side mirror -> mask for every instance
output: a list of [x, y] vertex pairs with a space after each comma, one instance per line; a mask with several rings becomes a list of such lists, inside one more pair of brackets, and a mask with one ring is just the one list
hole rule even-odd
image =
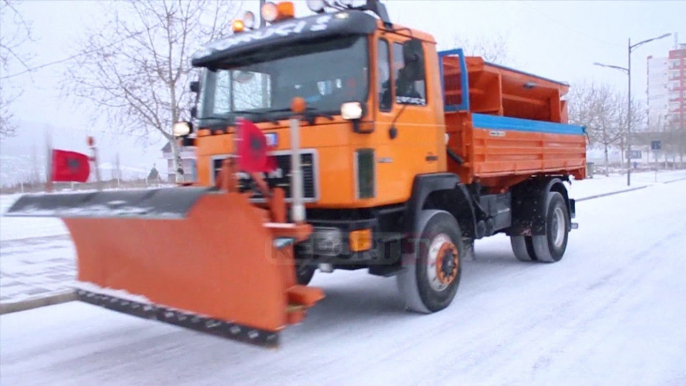
[[190, 83], [190, 91], [197, 94], [200, 90], [200, 86], [198, 81], [193, 81], [191, 82]]

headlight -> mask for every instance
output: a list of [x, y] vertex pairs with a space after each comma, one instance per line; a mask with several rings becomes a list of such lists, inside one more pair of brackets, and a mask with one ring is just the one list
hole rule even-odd
[[276, 20], [278, 17], [278, 9], [276, 5], [276, 4], [269, 2], [264, 4], [261, 10], [261, 14], [263, 19], [268, 22], [272, 22]]
[[360, 102], [348, 102], [342, 104], [341, 109], [341, 115], [343, 119], [350, 120], [356, 120], [362, 118], [363, 114], [363, 110], [362, 106]]
[[232, 29], [234, 33], [236, 33], [243, 32], [245, 25], [243, 21], [239, 19], [237, 19], [233, 21], [232, 25]]
[[338, 256], [343, 252], [342, 241], [342, 232], [336, 228], [315, 228], [311, 236], [313, 252], [316, 254], [326, 256]]
[[314, 12], [319, 13], [323, 11], [325, 6], [325, 4], [324, 0], [307, 0], [307, 4], [309, 9]]
[[190, 134], [192, 130], [191, 125], [189, 122], [178, 122], [174, 124], [172, 128], [172, 132], [175, 137], [179, 137], [186, 136]]
[[244, 16], [243, 21], [246, 28], [251, 29], [255, 27], [255, 17], [252, 11], [247, 11]]

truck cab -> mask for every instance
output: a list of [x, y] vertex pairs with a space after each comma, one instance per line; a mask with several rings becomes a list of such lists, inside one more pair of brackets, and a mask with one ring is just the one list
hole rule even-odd
[[435, 41], [428, 35], [397, 26], [389, 30], [383, 27], [383, 22], [360, 10], [347, 10], [334, 13], [279, 21], [262, 30], [237, 32], [226, 40], [215, 43], [196, 55], [192, 64], [205, 67], [197, 119], [199, 129], [197, 139], [200, 184], [212, 184], [220, 160], [232, 153], [232, 138], [237, 117], [242, 117], [256, 123], [265, 133], [280, 167], [266, 178], [272, 185], [285, 188], [289, 193], [286, 162], [289, 146], [290, 102], [295, 97], [303, 97], [309, 107], [301, 123], [305, 184], [305, 199], [309, 208], [368, 208], [401, 203], [408, 200], [414, 175], [445, 170], [444, 122], [439, 74], [435, 60], [424, 61], [436, 57]]

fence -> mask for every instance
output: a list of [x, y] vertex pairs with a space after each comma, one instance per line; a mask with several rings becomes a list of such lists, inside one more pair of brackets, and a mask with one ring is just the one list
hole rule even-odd
[[[102, 189], [131, 189], [144, 188], [167, 187], [175, 186], [173, 184], [161, 181], [148, 181], [147, 179], [123, 180], [110, 179], [101, 181], [101, 185]], [[19, 183], [9, 186], [0, 187], [0, 194], [33, 193], [45, 192], [46, 187], [44, 182], [33, 182], [31, 183]], [[98, 188], [97, 182], [77, 183], [72, 183], [54, 182], [52, 188], [56, 191], [77, 191], [94, 190]]]

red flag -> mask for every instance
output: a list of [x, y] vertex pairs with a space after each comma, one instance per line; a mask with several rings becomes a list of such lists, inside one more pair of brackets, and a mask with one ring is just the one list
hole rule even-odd
[[58, 150], [52, 150], [52, 173], [51, 180], [55, 182], [87, 182], [90, 172], [89, 157], [84, 154], [70, 151]]
[[240, 140], [238, 147], [238, 165], [240, 170], [248, 173], [261, 172], [269, 172], [276, 169], [276, 164], [273, 158], [269, 156], [267, 152], [268, 148], [266, 138], [262, 131], [252, 122], [244, 119], [240, 119], [237, 126]]

